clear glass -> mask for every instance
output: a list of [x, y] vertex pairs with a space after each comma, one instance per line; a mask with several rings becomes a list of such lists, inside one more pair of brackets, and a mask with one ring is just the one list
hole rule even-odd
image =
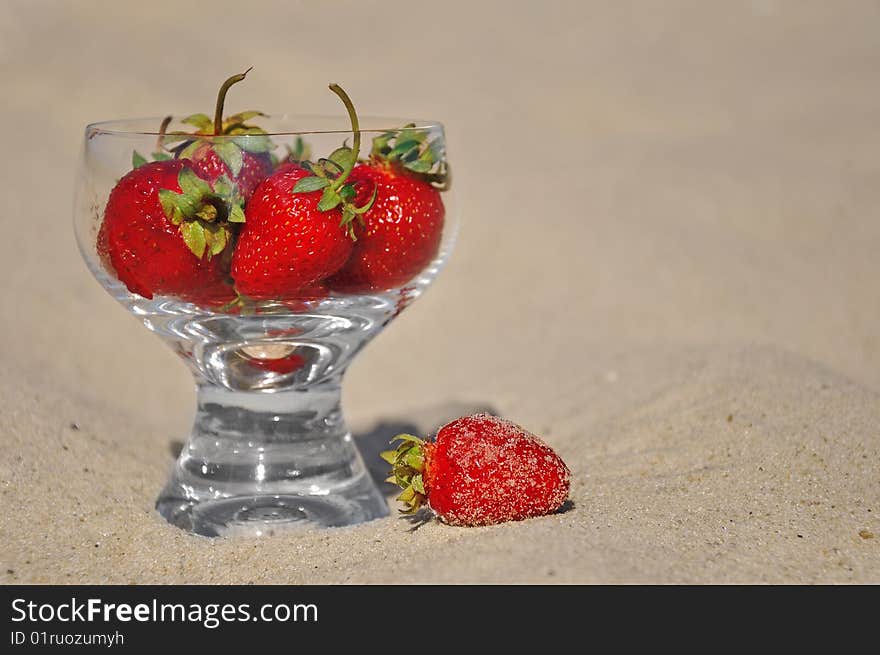
[[[293, 289], [258, 298], [242, 297], [199, 299], [199, 293], [154, 293], [151, 299], [133, 291], [120, 278], [107, 254], [98, 246], [110, 194], [119, 181], [133, 171], [133, 151], [149, 159], [158, 150], [160, 118], [97, 123], [87, 127], [75, 207], [75, 232], [88, 269], [109, 293], [172, 348], [190, 368], [196, 381], [197, 409], [193, 427], [155, 507], [172, 524], [201, 535], [263, 534], [281, 529], [354, 524], [387, 515], [389, 507], [366, 470], [340, 409], [340, 388], [345, 370], [359, 351], [430, 285], [452, 249], [457, 226], [453, 195], [447, 183], [440, 192], [444, 212], [438, 245], [420, 270], [386, 288], [338, 289], [325, 281], [306, 289]], [[307, 146], [316, 160], [353, 141], [347, 117], [263, 116], [254, 121], [267, 131], [275, 157], [283, 159]], [[423, 143], [433, 142], [442, 168], [446, 170], [444, 133], [441, 124], [398, 119], [365, 118], [361, 118], [361, 159], [369, 157], [372, 139], [414, 123], [407, 135]], [[156, 188], [138, 188], [145, 202], [158, 206]], [[166, 130], [193, 131], [193, 127], [174, 122]], [[229, 261], [219, 264], [226, 283], [230, 282]], [[122, 211], [134, 211], [135, 197], [127, 196]], [[243, 245], [230, 236], [229, 253]], [[200, 137], [220, 144], [230, 137]], [[232, 235], [245, 228], [232, 225]], [[247, 216], [250, 200], [242, 207]], [[420, 215], [406, 219], [418, 223]]]

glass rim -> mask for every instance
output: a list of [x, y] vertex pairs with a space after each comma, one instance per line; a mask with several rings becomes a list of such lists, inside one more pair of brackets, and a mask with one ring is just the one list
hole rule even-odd
[[[161, 135], [158, 126], [163, 122], [163, 117], [134, 117], [99, 121], [87, 124], [85, 130], [88, 138], [98, 135], [135, 136], [150, 136], [157, 137]], [[360, 133], [375, 133], [398, 132], [407, 126], [414, 125], [406, 128], [421, 131], [444, 130], [443, 124], [437, 121], [367, 115], [358, 117], [361, 124]], [[350, 126], [346, 129], [268, 130], [258, 135], [198, 135], [204, 139], [261, 136], [278, 137], [323, 134], [333, 135], [340, 134], [352, 134]], [[347, 122], [348, 116], [335, 114], [267, 114], [258, 118], [266, 118], [272, 120], [301, 121], [306, 124], [309, 120], [318, 121], [336, 120]], [[121, 129], [139, 123], [151, 123], [158, 127], [154, 129]], [[373, 127], [372, 123], [388, 127]]]

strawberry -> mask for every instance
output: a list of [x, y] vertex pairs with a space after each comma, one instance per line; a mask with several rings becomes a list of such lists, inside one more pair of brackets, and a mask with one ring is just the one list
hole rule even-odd
[[202, 143], [194, 149], [191, 155], [195, 167], [207, 180], [214, 181], [224, 175], [231, 178], [237, 187], [242, 198], [245, 202], [249, 199], [260, 182], [270, 174], [273, 166], [271, 158], [268, 153], [254, 153], [245, 151], [241, 151], [241, 165], [234, 163], [230, 166], [218, 153], [218, 146], [222, 152], [228, 149], [221, 146]]
[[304, 291], [340, 269], [351, 254], [353, 242], [353, 223], [356, 217], [369, 209], [372, 198], [360, 208], [351, 204], [357, 190], [347, 180], [357, 160], [360, 138], [357, 116], [349, 98], [339, 86], [331, 85], [331, 89], [343, 100], [349, 113], [354, 135], [353, 149], [344, 146], [318, 162], [284, 163], [256, 188], [247, 206], [247, 221], [241, 233], [233, 256], [231, 273], [239, 294], [258, 300], [283, 300], [300, 297]]
[[110, 193], [97, 241], [97, 249], [105, 266], [132, 292], [149, 299], [155, 294], [175, 296], [188, 301], [211, 304], [226, 302], [235, 297], [232, 288], [227, 283], [223, 264], [229, 253], [231, 241], [229, 223], [243, 220], [243, 213], [229, 210], [225, 200], [196, 171], [189, 160], [175, 159], [142, 164], [124, 176]]
[[[440, 244], [445, 214], [445, 207], [435, 183], [445, 180], [445, 169], [442, 163], [442, 148], [440, 139], [428, 142], [426, 132], [414, 130], [410, 124], [398, 133], [386, 133], [374, 139], [372, 153], [368, 163], [356, 166], [350, 177], [358, 188], [360, 200], [367, 190], [374, 190], [375, 200], [370, 209], [362, 217], [362, 224], [355, 228], [357, 240], [351, 257], [344, 267], [327, 282], [332, 289], [344, 292], [380, 291], [402, 286], [424, 269], [436, 255]], [[430, 172], [439, 161], [440, 170], [436, 173]]]
[[[230, 180], [244, 203], [248, 200], [259, 183], [272, 172], [273, 164], [269, 151], [275, 147], [264, 129], [245, 123], [250, 119], [264, 114], [258, 111], [245, 111], [223, 119], [223, 110], [227, 93], [231, 86], [245, 79], [249, 70], [231, 77], [224, 82], [218, 93], [214, 119], [200, 113], [188, 116], [181, 121], [196, 127], [195, 133], [173, 132], [163, 136], [162, 143], [183, 142], [174, 149], [176, 156], [192, 160], [194, 167], [206, 180], [213, 182], [223, 177]], [[217, 139], [224, 136], [229, 139]]]
[[570, 484], [570, 471], [558, 455], [539, 438], [507, 420], [486, 413], [456, 419], [440, 429], [434, 442], [425, 442], [411, 435], [400, 435], [394, 439], [403, 441], [396, 450], [382, 453], [382, 457], [394, 466], [389, 480], [405, 488], [399, 499], [408, 505], [407, 513], [415, 512], [425, 501], [446, 524], [466, 526], [486, 525], [549, 514], [559, 509], [567, 498]]
[[290, 165], [271, 175], [257, 187], [247, 207], [247, 220], [240, 234], [233, 258], [231, 271], [238, 293], [256, 300], [284, 299], [298, 296], [300, 291], [309, 287], [340, 268], [350, 255], [353, 242], [340, 223], [342, 218], [340, 210], [322, 211], [318, 208], [323, 194], [319, 191], [304, 193], [294, 193], [294, 188], [300, 180], [311, 177], [310, 171]]

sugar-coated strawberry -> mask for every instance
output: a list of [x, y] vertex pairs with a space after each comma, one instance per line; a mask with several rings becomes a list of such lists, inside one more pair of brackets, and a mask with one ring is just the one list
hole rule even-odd
[[240, 235], [232, 261], [232, 274], [238, 294], [258, 300], [288, 300], [300, 297], [303, 292], [339, 270], [351, 254], [353, 243], [353, 224], [359, 216], [368, 210], [375, 196], [375, 191], [365, 204], [358, 206], [353, 203], [358, 191], [348, 179], [357, 160], [360, 143], [358, 120], [350, 98], [337, 84], [329, 87], [343, 100], [352, 123], [353, 147], [341, 147], [319, 162], [286, 162], [257, 187], [247, 205], [247, 221]]
[[247, 207], [247, 220], [239, 236], [233, 258], [231, 271], [237, 291], [244, 296], [263, 300], [292, 298], [340, 268], [350, 255], [353, 243], [346, 230], [340, 225], [342, 218], [339, 208], [322, 212], [318, 207], [322, 197], [322, 192], [293, 193], [297, 182], [312, 175], [309, 170], [291, 165], [284, 167], [263, 181], [254, 192]]
[[396, 438], [403, 442], [396, 450], [382, 453], [382, 457], [394, 466], [389, 480], [405, 488], [398, 499], [407, 504], [410, 513], [426, 502], [443, 521], [452, 525], [471, 526], [486, 525], [544, 515], [557, 511], [567, 499], [570, 485], [570, 471], [560, 457], [539, 438], [510, 421], [485, 413], [455, 420], [441, 428], [434, 442], [425, 442], [411, 435], [400, 435]]
[[[147, 298], [157, 295], [168, 295], [195, 302], [213, 304], [230, 300], [235, 296], [223, 267], [224, 253], [228, 252], [228, 228], [216, 221], [218, 200], [207, 183], [199, 177], [188, 160], [178, 159], [143, 164], [125, 175], [110, 193], [97, 241], [97, 250], [105, 266], [132, 292]], [[179, 208], [176, 198], [185, 198], [186, 216]]]
[[352, 255], [343, 268], [327, 282], [334, 291], [357, 292], [384, 290], [402, 286], [412, 279], [428, 265], [437, 254], [441, 239], [445, 213], [444, 205], [439, 190], [398, 162], [374, 156], [369, 163], [356, 165], [349, 179], [358, 187], [360, 201], [368, 198], [364, 194], [375, 188], [376, 197], [373, 205], [363, 216], [363, 223], [355, 227], [356, 241]]

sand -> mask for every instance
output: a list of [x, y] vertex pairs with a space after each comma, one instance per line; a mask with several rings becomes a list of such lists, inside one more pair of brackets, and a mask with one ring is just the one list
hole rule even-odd
[[[864, 3], [724, 3], [570, 3], [555, 9], [455, 2], [437, 5], [338, 3], [315, 8], [255, 2], [276, 20], [238, 26], [234, 38], [219, 45], [209, 30], [193, 33], [196, 9], [169, 2], [155, 2], [142, 13], [87, 1], [68, 7], [13, 1], [0, 22], [0, 66], [5, 79], [3, 183], [5, 199], [0, 269], [8, 293], [0, 308], [3, 366], [0, 375], [0, 487], [6, 511], [0, 517], [0, 574], [6, 582], [880, 582], [880, 187], [877, 7]], [[462, 223], [458, 249], [433, 288], [360, 355], [346, 379], [344, 406], [370, 464], [385, 438], [403, 423], [425, 431], [453, 416], [488, 407], [546, 437], [575, 473], [569, 509], [558, 515], [486, 528], [465, 529], [392, 517], [360, 526], [247, 540], [195, 538], [165, 524], [151, 509], [193, 412], [192, 381], [174, 354], [117, 306], [84, 269], [73, 240], [70, 215], [81, 127], [92, 119], [203, 110], [221, 78], [250, 64], [256, 67], [229, 109], [337, 111], [325, 82], [343, 82], [365, 113], [425, 116], [447, 123]], [[362, 42], [357, 48], [324, 48], [333, 24], [339, 42]], [[396, 39], [364, 40], [364, 33], [393, 29]], [[484, 28], [504, 8], [504, 29]], [[207, 17], [209, 26], [233, 28], [225, 19]], [[190, 54], [217, 50], [198, 63]]]

